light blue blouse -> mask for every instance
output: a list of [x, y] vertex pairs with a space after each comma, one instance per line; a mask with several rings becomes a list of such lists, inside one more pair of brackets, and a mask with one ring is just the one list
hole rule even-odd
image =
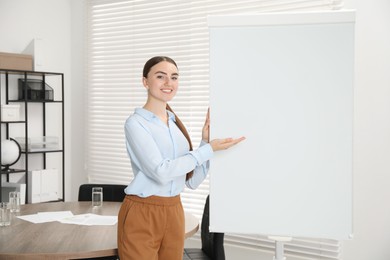
[[[211, 145], [202, 141], [199, 148], [193, 151], [189, 151], [189, 145], [187, 140], [175, 123], [175, 115], [168, 110], [168, 126], [161, 121], [154, 113], [142, 108], [137, 108], [134, 113], [126, 120], [125, 125], [126, 148], [131, 161], [134, 177], [132, 181], [125, 190], [126, 194], [136, 195], [142, 197], [147, 197], [153, 195], [168, 197], [177, 195], [184, 190], [184, 185], [192, 189], [196, 189], [202, 182], [206, 178], [209, 167], [209, 161], [213, 155], [213, 151]], [[189, 180], [185, 182], [186, 174], [194, 169], [194, 176]]]

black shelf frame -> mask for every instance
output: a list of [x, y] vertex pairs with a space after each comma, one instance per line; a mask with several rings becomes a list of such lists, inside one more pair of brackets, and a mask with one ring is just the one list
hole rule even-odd
[[[29, 187], [28, 183], [29, 159], [29, 154], [42, 154], [43, 159], [43, 169], [46, 169], [47, 160], [46, 155], [48, 153], [62, 153], [62, 170], [61, 174], [62, 188], [62, 197], [60, 201], [65, 201], [65, 129], [64, 125], [65, 121], [64, 90], [64, 74], [55, 72], [31, 71], [18, 70], [0, 69], [0, 77], [5, 76], [5, 104], [16, 103], [24, 103], [24, 113], [25, 117], [24, 120], [12, 121], [2, 121], [0, 112], [0, 124], [5, 126], [5, 139], [9, 139], [9, 133], [10, 131], [9, 126], [12, 124], [25, 124], [25, 132], [24, 134], [25, 140], [28, 140], [28, 131], [29, 127], [28, 116], [28, 103], [38, 103], [42, 104], [42, 122], [43, 136], [46, 136], [46, 103], [57, 103], [61, 104], [62, 136], [61, 140], [62, 144], [61, 149], [46, 150], [38, 151], [28, 151], [28, 142], [25, 143], [24, 151], [20, 152], [25, 156], [25, 169], [6, 169], [8, 170], [1, 169], [0, 180], [0, 201], [2, 201], [2, 176], [6, 174], [6, 181], [9, 182], [10, 174], [17, 173], [21, 173], [25, 172], [26, 196], [26, 204], [28, 201]], [[24, 99], [22, 100], [15, 100], [9, 99], [9, 75], [14, 75], [23, 77], [25, 81], [30, 77], [39, 77], [42, 79], [44, 88], [47, 76], [57, 76], [61, 77], [61, 96], [60, 100], [31, 100], [27, 99], [27, 88], [25, 88]], [[0, 135], [0, 140], [2, 140], [3, 132], [1, 128]], [[0, 91], [0, 101], [2, 100], [2, 91]], [[1, 83], [1, 77], [0, 79], [0, 90], [2, 89]], [[2, 149], [0, 141], [0, 151]], [[1, 160], [1, 152], [0, 154], [0, 162]]]

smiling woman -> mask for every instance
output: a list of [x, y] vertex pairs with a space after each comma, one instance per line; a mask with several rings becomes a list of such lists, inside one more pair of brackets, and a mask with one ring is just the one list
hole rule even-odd
[[134, 178], [125, 190], [126, 196], [118, 216], [118, 250], [120, 258], [131, 260], [165, 259], [176, 260], [182, 259], [185, 233], [184, 213], [180, 196], [185, 186], [195, 190], [207, 176], [209, 165], [209, 161], [216, 151], [225, 150], [242, 141], [244, 137], [236, 139], [230, 138], [209, 140], [209, 119], [207, 114], [202, 133], [202, 141], [200, 147], [193, 150], [187, 131], [175, 114], [169, 109], [167, 102], [172, 100], [178, 89], [178, 69], [176, 64], [172, 59], [162, 56], [152, 58], [146, 62], [143, 72], [143, 84], [147, 91], [148, 99], [142, 108], [137, 108], [134, 114], [127, 119], [125, 125], [126, 146], [134, 174]]
[[176, 64], [171, 58], [165, 57], [160, 59], [163, 60], [151, 67], [153, 59], [149, 60], [146, 64], [143, 73], [143, 84], [148, 91], [148, 98], [144, 108], [151, 111], [154, 111], [155, 113], [163, 122], [168, 123], [168, 118], [167, 114], [165, 110], [161, 110], [162, 114], [157, 113], [161, 111], [156, 111], [155, 106], [162, 103], [163, 107], [166, 107], [165, 103], [172, 100], [176, 94], [178, 87], [179, 82], [178, 77], [178, 69]]

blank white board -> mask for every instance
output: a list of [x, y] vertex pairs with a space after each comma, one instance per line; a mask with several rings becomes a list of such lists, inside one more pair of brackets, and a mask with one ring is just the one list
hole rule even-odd
[[211, 162], [210, 177], [210, 230], [218, 232], [340, 239], [350, 239], [352, 234], [352, 155], [354, 56], [354, 11], [331, 11], [325, 12], [290, 13], [272, 13], [256, 15], [209, 16], [210, 48], [210, 84], [211, 138], [246, 136], [246, 140], [233, 148], [222, 152], [217, 152]]

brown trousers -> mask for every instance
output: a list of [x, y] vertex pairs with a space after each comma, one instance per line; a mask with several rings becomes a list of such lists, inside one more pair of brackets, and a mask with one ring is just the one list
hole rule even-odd
[[118, 217], [118, 249], [120, 260], [182, 260], [183, 256], [185, 233], [184, 212], [179, 195], [174, 197], [164, 197], [152, 196], [145, 198], [131, 195], [127, 195], [122, 204]]

